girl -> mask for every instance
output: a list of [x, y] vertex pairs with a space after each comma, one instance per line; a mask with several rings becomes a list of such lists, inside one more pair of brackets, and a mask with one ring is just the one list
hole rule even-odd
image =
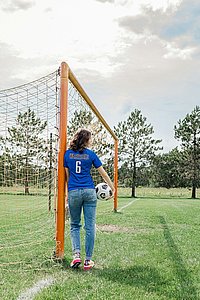
[[85, 129], [80, 129], [74, 136], [70, 144], [69, 149], [65, 152], [64, 159], [64, 165], [66, 172], [66, 176], [68, 195], [68, 202], [70, 217], [70, 231], [73, 255], [73, 259], [70, 265], [72, 268], [76, 268], [81, 264], [80, 249], [81, 251], [80, 241], [81, 213], [83, 208], [85, 235], [85, 253], [86, 255], [84, 263], [84, 270], [89, 270], [94, 266], [94, 262], [92, 260], [92, 256], [94, 247], [95, 235], [96, 211], [97, 200], [95, 188], [93, 180], [91, 176], [90, 171], [93, 165], [97, 169], [104, 180], [110, 187], [114, 194], [114, 186], [106, 171], [105, 171], [99, 158], [94, 151], [87, 148], [91, 146], [91, 132]]

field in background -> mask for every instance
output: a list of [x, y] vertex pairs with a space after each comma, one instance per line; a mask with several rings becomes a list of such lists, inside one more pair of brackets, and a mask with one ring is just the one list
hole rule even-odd
[[69, 224], [66, 220], [66, 229], [65, 258], [63, 262], [55, 262], [52, 258], [54, 246], [53, 232], [54, 216], [48, 213], [45, 197], [35, 198], [31, 195], [28, 204], [24, 202], [23, 197], [19, 195], [0, 195], [0, 299], [7, 300], [16, 300], [19, 295], [42, 279], [53, 279], [54, 283], [36, 295], [35, 300], [76, 299], [86, 300], [97, 299], [153, 300], [160, 299], [200, 299], [200, 259], [199, 255], [200, 243], [200, 200], [191, 200], [190, 190], [147, 189], [137, 188], [137, 199], [130, 198], [130, 189], [119, 189], [119, 213], [112, 213], [112, 201], [98, 202], [97, 219], [97, 232], [94, 259], [97, 265], [93, 271], [85, 272], [81, 269], [77, 271], [69, 268], [71, 257], [71, 247], [69, 233]]
[[[143, 197], [152, 198], [150, 197], [157, 198], [191, 198], [191, 189], [187, 188], [173, 188], [169, 189], [165, 188], [157, 188], [141, 187], [137, 187], [136, 190], [136, 196], [139, 197]], [[120, 197], [126, 196], [125, 197], [132, 195], [131, 194], [131, 189], [129, 188], [119, 188], [119, 193]], [[200, 199], [199, 191], [198, 189], [197, 191], [197, 195]]]

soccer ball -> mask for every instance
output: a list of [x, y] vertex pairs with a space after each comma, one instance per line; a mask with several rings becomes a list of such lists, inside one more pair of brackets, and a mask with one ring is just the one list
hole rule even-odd
[[108, 185], [107, 183], [100, 183], [96, 186], [95, 190], [96, 188], [97, 199], [105, 201], [109, 199], [113, 196], [113, 193], [111, 189]]

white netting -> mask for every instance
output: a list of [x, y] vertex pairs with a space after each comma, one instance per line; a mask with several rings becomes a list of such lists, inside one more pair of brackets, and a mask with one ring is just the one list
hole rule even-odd
[[57, 153], [58, 131], [58, 111], [59, 77], [57, 71], [49, 75], [33, 82], [14, 88], [0, 91], [0, 116], [1, 120], [0, 125], [0, 258], [1, 256], [0, 265], [5, 266], [9, 264], [25, 264], [32, 261], [36, 257], [50, 256], [54, 248], [54, 236], [55, 232], [54, 217], [54, 206], [56, 185]]
[[[93, 139], [92, 148], [99, 156], [103, 163], [104, 167], [113, 181], [114, 177], [114, 140], [110, 133], [99, 119], [97, 115], [93, 112], [91, 108], [84, 99], [73, 84], [73, 83], [69, 81], [69, 95], [68, 118], [68, 145], [71, 139], [71, 138], [76, 131], [80, 128], [85, 128], [91, 131]], [[102, 179], [93, 168], [92, 173], [95, 184], [102, 182]]]

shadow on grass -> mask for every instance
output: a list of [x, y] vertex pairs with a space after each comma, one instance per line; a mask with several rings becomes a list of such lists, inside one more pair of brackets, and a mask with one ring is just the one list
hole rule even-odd
[[105, 268], [102, 270], [95, 269], [94, 272], [96, 276], [104, 278], [109, 281], [115, 282], [119, 284], [129, 285], [135, 287], [140, 288], [149, 293], [154, 293], [162, 298], [178, 300], [196, 300], [200, 299], [191, 277], [188, 271], [185, 266], [180, 254], [178, 248], [174, 242], [171, 234], [166, 222], [163, 216], [159, 216], [159, 220], [162, 226], [163, 230], [164, 237], [166, 240], [169, 250], [169, 256], [172, 262], [173, 266], [172, 270], [174, 275], [174, 279], [165, 278], [165, 274], [160, 273], [157, 269], [150, 266], [140, 266], [136, 265], [128, 268], [124, 267], [124, 268], [117, 267]]
[[169, 250], [170, 256], [172, 261], [176, 276], [179, 282], [180, 292], [179, 291], [180, 297], [175, 299], [190, 299], [194, 300], [199, 299], [198, 295], [189, 273], [186, 268], [179, 252], [178, 248], [175, 243], [170, 232], [169, 227], [168, 227], [165, 219], [163, 216], [159, 216], [160, 223], [162, 224], [164, 236], [166, 240]]
[[144, 291], [150, 293], [148, 294], [154, 293], [158, 295], [163, 296], [164, 295], [168, 297], [168, 299], [175, 299], [167, 293], [167, 295], [165, 291], [167, 283], [168, 284], [164, 278], [160, 275], [156, 269], [149, 266], [137, 266], [137, 265], [132, 267], [123, 269], [119, 268], [111, 268], [100, 270], [96, 270], [96, 275], [104, 278], [111, 281], [116, 282], [119, 284], [129, 285], [133, 287], [142, 288]]
[[[197, 300], [199, 299], [195, 290], [190, 281], [188, 281], [188, 277], [181, 281], [181, 290], [178, 284], [177, 291], [174, 287], [175, 281], [171, 282], [169, 279], [165, 279], [156, 269], [149, 266], [137, 266], [123, 269], [121, 268], [109, 268], [101, 270], [93, 270], [96, 276], [101, 277], [109, 281], [115, 282], [121, 285], [129, 285], [133, 287], [144, 290], [144, 292], [150, 294], [154, 293], [163, 299], [184, 300]], [[181, 275], [184, 277], [185, 274]]]

